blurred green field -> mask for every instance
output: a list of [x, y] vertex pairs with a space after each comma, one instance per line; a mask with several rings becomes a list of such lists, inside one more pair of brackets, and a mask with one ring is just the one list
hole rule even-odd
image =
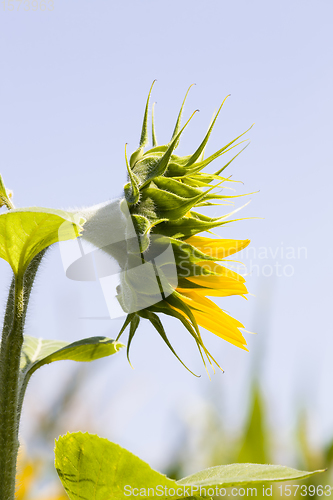
[[[281, 450], [276, 437], [276, 432], [269, 426], [267, 417], [268, 411], [259, 383], [253, 379], [247, 413], [243, 426], [237, 431], [237, 437], [226, 428], [219, 410], [213, 399], [209, 403], [205, 410], [206, 414], [199, 439], [200, 445], [200, 453], [204, 460], [203, 467], [210, 467], [232, 463], [276, 463], [276, 456]], [[298, 499], [308, 497], [315, 498], [324, 497], [333, 495], [330, 489], [333, 484], [333, 438], [328, 439], [326, 445], [320, 449], [312, 447], [309, 439], [307, 410], [299, 411], [296, 428], [290, 438], [295, 451], [295, 461], [286, 465], [302, 470], [310, 470], [327, 469], [324, 473], [313, 476], [307, 480], [300, 482], [291, 482], [288, 489], [285, 483], [273, 484], [271, 495], [263, 494], [263, 487], [257, 487], [257, 498], [263, 498], [268, 496], [275, 499], [289, 497]], [[166, 472], [168, 476], [178, 479], [185, 476], [193, 459], [193, 453], [188, 445], [191, 436], [186, 436], [182, 445], [175, 453], [174, 461]], [[235, 498], [240, 498], [245, 495], [234, 496], [229, 489], [228, 496]], [[250, 491], [248, 496], [252, 496]]]
[[[231, 463], [278, 463], [278, 456], [282, 453], [278, 430], [271, 428], [268, 419], [269, 409], [266, 403], [259, 383], [253, 375], [247, 412], [242, 425], [236, 432], [231, 432], [223, 418], [218, 397], [207, 397], [200, 419], [199, 433], [195, 436], [195, 450], [193, 450], [193, 438], [191, 425], [184, 426], [184, 435], [174, 450], [169, 465], [162, 472], [175, 479], [179, 479], [196, 470], [200, 459], [200, 467], [204, 468]], [[250, 497], [262, 498], [267, 497], [276, 499], [287, 497], [300, 499], [308, 497], [315, 498], [331, 496], [328, 486], [333, 485], [333, 437], [329, 438], [321, 449], [310, 444], [308, 418], [307, 410], [298, 410], [297, 424], [289, 437], [291, 446], [295, 451], [293, 462], [284, 464], [302, 470], [328, 469], [324, 473], [313, 476], [307, 480], [300, 482], [274, 484], [270, 490], [270, 485], [265, 485], [265, 496], [261, 485], [253, 492], [240, 491], [240, 496], [228, 489], [226, 495], [235, 498]], [[62, 500], [67, 498], [60, 483], [55, 476], [52, 458], [49, 454], [39, 453], [27, 458], [25, 452], [22, 452], [19, 470], [20, 474], [19, 480], [20, 486], [17, 498], [21, 500]], [[85, 370], [79, 367], [76, 374], [54, 402], [50, 412], [44, 414], [36, 427], [39, 431], [38, 438], [41, 446], [54, 438], [60, 415], [65, 415], [73, 411], [74, 396], [85, 380]]]

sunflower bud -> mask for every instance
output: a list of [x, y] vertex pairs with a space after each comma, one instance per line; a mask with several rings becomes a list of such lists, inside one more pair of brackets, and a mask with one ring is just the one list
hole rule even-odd
[[[128, 350], [142, 318], [149, 320], [174, 354], [178, 357], [170, 343], [158, 314], [165, 314], [177, 318], [187, 330], [195, 341], [202, 356], [206, 355], [209, 362], [216, 362], [203, 343], [199, 329], [200, 325], [227, 341], [247, 351], [246, 342], [240, 330], [243, 325], [223, 311], [206, 296], [246, 295], [247, 291], [243, 277], [224, 266], [225, 259], [248, 245], [250, 240], [211, 239], [197, 235], [227, 223], [226, 218], [229, 214], [218, 217], [209, 217], [195, 210], [201, 207], [223, 204], [229, 199], [235, 197], [220, 192], [230, 180], [220, 175], [239, 153], [213, 174], [202, 172], [209, 164], [243, 142], [237, 142], [247, 131], [205, 159], [204, 154], [207, 143], [225, 100], [214, 117], [204, 138], [194, 153], [187, 156], [177, 156], [175, 152], [182, 134], [194, 115], [181, 127], [182, 114], [187, 94], [182, 104], [170, 142], [161, 146], [157, 145], [153, 114], [152, 119], [152, 148], [145, 151], [148, 141], [148, 115], [151, 87], [147, 101], [139, 146], [128, 161], [125, 148], [125, 158], [128, 174], [128, 182], [123, 189], [136, 239], [127, 238], [127, 256], [121, 283], [118, 289], [118, 299], [127, 316], [118, 338], [129, 324], [130, 328]], [[146, 274], [140, 272], [147, 263], [150, 267]], [[163, 253], [163, 249], [172, 248], [172, 254]], [[163, 258], [158, 261], [158, 256], [164, 254]]]
[[[129, 179], [124, 188], [125, 197], [79, 211], [85, 219], [83, 238], [98, 248], [95, 260], [95, 270], [102, 287], [111, 318], [127, 315], [118, 339], [129, 325], [127, 354], [141, 319], [148, 319], [175, 356], [182, 362], [172, 347], [158, 314], [168, 315], [179, 320], [195, 341], [204, 362], [206, 356], [210, 364], [214, 363], [219, 366], [206, 347], [201, 336], [199, 325], [239, 348], [246, 350], [246, 342], [240, 330], [244, 326], [218, 307], [209, 297], [220, 297], [247, 294], [244, 278], [228, 268], [227, 258], [246, 247], [250, 241], [204, 237], [200, 234], [226, 224], [229, 213], [214, 218], [200, 213], [200, 208], [227, 204], [229, 199], [237, 197], [225, 194], [223, 190], [231, 179], [220, 175], [242, 150], [213, 174], [204, 172], [205, 167], [244, 141], [237, 142], [247, 131], [205, 159], [204, 154], [207, 143], [225, 100], [221, 105], [198, 148], [190, 155], [180, 156], [175, 153], [182, 135], [193, 116], [181, 127], [181, 118], [187, 94], [182, 104], [170, 142], [161, 146], [157, 144], [153, 113], [152, 118], [152, 148], [145, 151], [148, 141], [148, 116], [151, 88], [147, 99], [139, 147], [128, 160], [125, 146], [125, 161]], [[87, 254], [72, 263], [65, 273], [72, 279], [96, 279], [91, 255]]]

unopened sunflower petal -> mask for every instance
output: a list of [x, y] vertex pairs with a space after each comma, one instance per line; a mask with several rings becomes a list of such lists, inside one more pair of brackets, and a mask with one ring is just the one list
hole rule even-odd
[[242, 283], [246, 282], [245, 281], [245, 278], [241, 275], [233, 271], [228, 268], [217, 263], [212, 261], [204, 261], [202, 262], [197, 263], [197, 264], [210, 271], [222, 276], [226, 276], [227, 277], [232, 278]]
[[226, 293], [230, 292], [230, 295], [248, 293], [244, 283], [224, 276], [204, 275], [202, 276], [193, 276], [186, 278], [190, 281], [204, 288], [220, 290]]
[[200, 326], [202, 326], [213, 333], [226, 339], [232, 339], [240, 347], [246, 345], [246, 342], [241, 332], [237, 329], [245, 327], [237, 320], [233, 318], [223, 311], [214, 303], [210, 300], [197, 294], [196, 292], [182, 293], [184, 302], [188, 304], [191, 308], [194, 316]]
[[249, 350], [244, 346], [246, 346], [246, 342], [244, 338], [236, 327], [233, 329], [229, 329], [224, 321], [225, 319], [224, 317], [220, 324], [219, 322], [213, 321], [209, 315], [205, 313], [203, 313], [196, 311], [192, 311], [198, 324], [207, 330], [213, 333], [219, 337], [240, 348], [245, 350]]
[[186, 240], [187, 243], [189, 243], [199, 249], [204, 253], [211, 256], [217, 259], [222, 259], [231, 255], [243, 249], [249, 245], [250, 240], [218, 239], [214, 238], [209, 238], [198, 236], [193, 236]]

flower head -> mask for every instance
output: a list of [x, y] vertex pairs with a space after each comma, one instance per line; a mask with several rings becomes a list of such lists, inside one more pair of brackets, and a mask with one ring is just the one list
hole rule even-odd
[[[186, 156], [179, 156], [175, 154], [181, 135], [193, 116], [181, 128], [181, 119], [186, 96], [180, 110], [170, 142], [161, 146], [157, 144], [153, 114], [152, 119], [152, 148], [145, 151], [148, 141], [148, 114], [151, 89], [150, 90], [145, 111], [139, 148], [131, 155], [129, 162], [125, 151], [129, 182], [124, 187], [125, 197], [139, 244], [139, 251], [129, 251], [133, 259], [128, 268], [147, 262], [151, 262], [162, 248], [168, 245], [172, 248], [176, 273], [176, 282], [169, 278], [168, 270], [172, 263], [167, 259], [158, 265], [159, 284], [163, 299], [155, 302], [147, 299], [149, 293], [142, 277], [135, 282], [127, 277], [119, 288], [118, 298], [125, 311], [129, 288], [139, 290], [143, 285], [146, 304], [130, 310], [120, 334], [130, 325], [128, 349], [142, 317], [149, 320], [176, 356], [164, 329], [158, 313], [175, 317], [183, 324], [195, 341], [202, 356], [206, 355], [210, 363], [215, 361], [204, 345], [199, 328], [201, 326], [234, 345], [246, 350], [246, 342], [240, 330], [243, 325], [217, 306], [208, 296], [219, 297], [234, 295], [244, 296], [247, 292], [243, 277], [224, 266], [225, 259], [247, 246], [250, 241], [203, 237], [198, 235], [227, 223], [226, 218], [229, 214], [213, 218], [196, 211], [199, 207], [226, 204], [228, 199], [236, 197], [220, 192], [230, 180], [221, 174], [236, 156], [212, 175], [203, 171], [210, 163], [240, 144], [236, 142], [242, 134], [208, 157], [204, 158], [205, 148], [224, 101], [212, 121], [202, 142], [193, 154]], [[164, 282], [170, 286], [165, 294]]]

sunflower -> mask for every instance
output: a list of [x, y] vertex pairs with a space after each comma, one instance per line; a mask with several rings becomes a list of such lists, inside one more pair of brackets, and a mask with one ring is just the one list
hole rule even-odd
[[[248, 130], [208, 157], [204, 158], [205, 148], [225, 99], [213, 118], [204, 139], [193, 154], [186, 156], [179, 156], [175, 154], [181, 135], [193, 116], [181, 127], [182, 114], [188, 91], [182, 104], [170, 142], [160, 147], [157, 143], [154, 121], [154, 105], [152, 113], [152, 148], [145, 151], [148, 141], [148, 117], [151, 86], [146, 105], [139, 147], [128, 160], [125, 147], [125, 156], [128, 174], [128, 182], [124, 188], [125, 199], [139, 245], [139, 251], [135, 252], [128, 246], [127, 270], [150, 261], [157, 254], [156, 249], [168, 245], [172, 248], [176, 275], [176, 282], [169, 278], [166, 268], [172, 264], [168, 261], [161, 264], [157, 272], [162, 300], [150, 300], [146, 291], [142, 294], [143, 281], [142, 277], [135, 282], [128, 275], [118, 288], [118, 299], [124, 310], [129, 311], [118, 338], [129, 325], [128, 351], [141, 319], [149, 320], [174, 354], [178, 357], [170, 343], [160, 318], [159, 314], [169, 315], [179, 320], [191, 335], [197, 345], [203, 360], [205, 354], [210, 364], [216, 362], [205, 346], [199, 328], [201, 326], [237, 347], [246, 350], [246, 341], [240, 330], [244, 326], [207, 297], [245, 296], [247, 292], [243, 277], [225, 266], [225, 260], [249, 244], [249, 240], [239, 240], [204, 237], [200, 233], [208, 232], [227, 223], [226, 219], [230, 214], [213, 218], [196, 211], [197, 208], [230, 203], [230, 199], [236, 197], [221, 190], [232, 180], [221, 175], [226, 168], [238, 155], [240, 151], [220, 169], [213, 174], [202, 172], [209, 164], [244, 141], [237, 142]], [[131, 288], [133, 295], [145, 295], [146, 304], [130, 309], [125, 305]]]

